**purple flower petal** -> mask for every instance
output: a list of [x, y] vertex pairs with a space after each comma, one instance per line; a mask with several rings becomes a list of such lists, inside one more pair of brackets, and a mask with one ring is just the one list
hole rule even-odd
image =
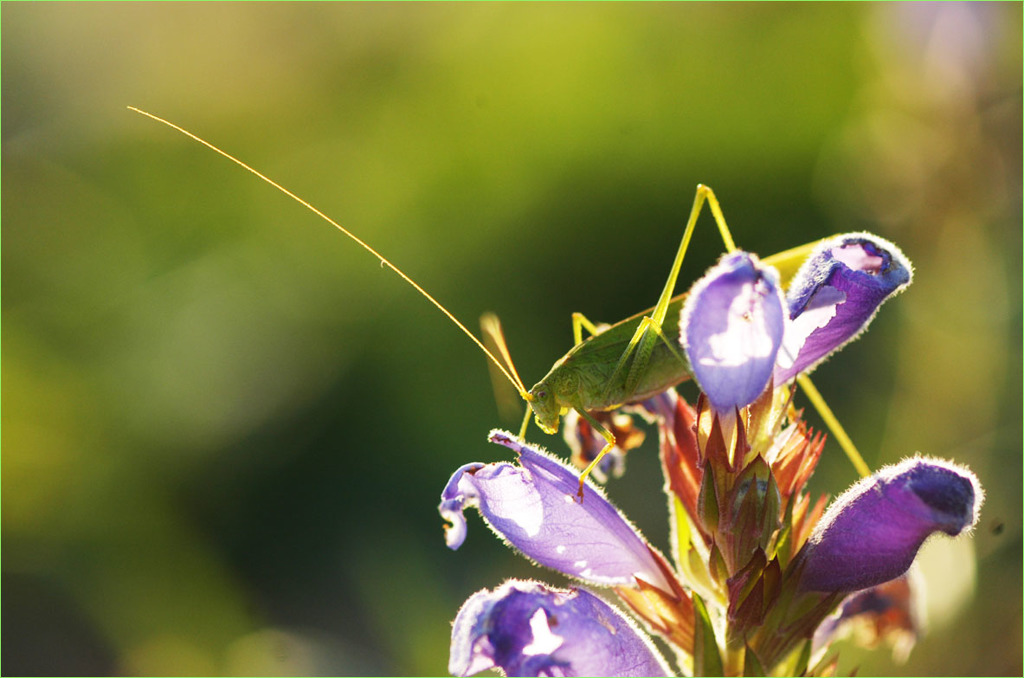
[[494, 431], [489, 439], [517, 451], [521, 467], [505, 462], [486, 465], [474, 464], [461, 467], [452, 477], [444, 491], [439, 509], [443, 518], [451, 523], [447, 537], [449, 547], [457, 550], [465, 535], [464, 508], [476, 507], [489, 526], [501, 537], [533, 561], [578, 579], [601, 586], [634, 585], [637, 577], [666, 591], [672, 591], [650, 547], [639, 533], [603, 495], [596, 487], [589, 483], [582, 503], [576, 498], [579, 482], [577, 473], [553, 458], [528, 445], [520, 443], [507, 433]]
[[444, 525], [446, 542], [450, 549], [457, 550], [464, 542], [467, 532], [467, 526], [463, 511], [465, 500], [458, 489], [464, 474], [472, 474], [485, 466], [481, 463], [471, 463], [462, 466], [452, 475], [442, 493], [442, 501], [439, 507], [440, 514], [450, 524]]
[[453, 624], [449, 672], [457, 676], [468, 676], [495, 667], [510, 676], [670, 676], [670, 670], [649, 639], [623, 614], [597, 597], [582, 589], [555, 589], [536, 582], [510, 581], [492, 591], [482, 590], [470, 597], [461, 608]]
[[898, 577], [907, 570], [924, 540], [937, 530], [953, 536], [975, 525], [983, 494], [977, 479], [969, 470], [941, 460], [917, 457], [885, 468], [855, 484], [832, 503], [808, 540], [802, 556], [805, 560], [799, 585], [805, 590], [827, 592], [854, 591], [877, 585]]
[[765, 388], [772, 374], [785, 327], [784, 308], [776, 270], [760, 263], [756, 256], [737, 251], [723, 257], [690, 291], [680, 319], [680, 334], [696, 380], [717, 410], [724, 411], [746, 406], [757, 398]]
[[774, 384], [781, 385], [801, 372], [811, 370], [830, 355], [857, 337], [868, 325], [883, 302], [909, 285], [912, 279], [912, 266], [900, 250], [890, 242], [868, 233], [853, 233], [838, 237], [819, 246], [808, 258], [795, 277], [787, 296], [790, 317], [774, 376]]

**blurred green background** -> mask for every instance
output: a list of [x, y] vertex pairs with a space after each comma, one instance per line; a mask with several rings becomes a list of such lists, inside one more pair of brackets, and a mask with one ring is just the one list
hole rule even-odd
[[[900, 244], [916, 266], [916, 284], [882, 311], [869, 334], [818, 370], [815, 380], [874, 467], [917, 451], [965, 462], [979, 474], [989, 495], [973, 538], [935, 542], [921, 558], [929, 584], [930, 631], [903, 666], [887, 653], [844, 646], [841, 670], [866, 674], [1021, 675], [1021, 4], [444, 4], [4, 4], [2, 8], [2, 388], [3, 670], [4, 674], [445, 674], [450, 622], [464, 598], [511, 575], [563, 581], [520, 560], [471, 516], [469, 540], [457, 554], [445, 549], [436, 503], [449, 474], [462, 463], [507, 458], [484, 438], [499, 420], [484, 358], [443, 317], [377, 261], [293, 202], [186, 138], [126, 110], [132, 104], [176, 121], [268, 173], [375, 245], [473, 328], [484, 310], [501, 315], [519, 371], [532, 384], [571, 344], [570, 313], [612, 322], [655, 302], [699, 181], [714, 187], [740, 245], [764, 255], [841, 230], [869, 229]], [[649, 446], [630, 455], [630, 472], [611, 486], [612, 496], [658, 547], [668, 547], [656, 457]], [[723, 249], [706, 215], [680, 283], [686, 287]], [[830, 443], [813, 487], [834, 495], [856, 479], [837, 447]], [[565, 442], [531, 429], [531, 438], [564, 455]]]

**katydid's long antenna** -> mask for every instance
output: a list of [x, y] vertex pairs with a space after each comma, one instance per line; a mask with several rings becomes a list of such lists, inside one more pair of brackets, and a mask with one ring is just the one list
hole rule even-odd
[[196, 141], [245, 169], [303, 206], [330, 224], [364, 248], [403, 279], [445, 315], [481, 349], [518, 391], [521, 397], [529, 401], [529, 395], [520, 379], [502, 365], [501, 361], [489, 351], [477, 337], [471, 332], [449, 311], [423, 288], [368, 244], [305, 200], [299, 197], [273, 180], [233, 156], [176, 124], [133, 106], [127, 106], [128, 109], [165, 125]]

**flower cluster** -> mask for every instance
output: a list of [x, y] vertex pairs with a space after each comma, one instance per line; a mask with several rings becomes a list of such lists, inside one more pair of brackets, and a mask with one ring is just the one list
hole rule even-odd
[[[458, 469], [444, 489], [440, 508], [449, 547], [457, 549], [466, 537], [465, 508], [474, 507], [497, 535], [530, 559], [590, 586], [611, 589], [633, 617], [581, 587], [562, 589], [531, 581], [510, 581], [467, 599], [454, 621], [449, 669], [455, 675], [470, 675], [488, 669], [524, 676], [615, 675], [828, 675], [836, 669], [829, 645], [853, 619], [870, 619], [879, 637], [898, 637], [907, 647], [915, 632], [909, 569], [921, 544], [933, 533], [959, 534], [975, 525], [983, 493], [973, 473], [947, 461], [917, 456], [867, 476], [829, 504], [805, 491], [825, 443], [802, 422], [792, 403], [793, 381], [864, 331], [880, 305], [911, 282], [911, 265], [894, 245], [864, 232], [825, 241], [808, 257], [784, 296], [777, 271], [746, 252], [731, 252], [692, 287], [679, 318], [681, 343], [701, 393], [693, 407], [671, 389], [631, 408], [657, 423], [671, 530], [671, 560], [653, 547], [589, 479], [583, 501], [577, 500], [578, 472], [541, 450], [498, 430], [489, 439], [516, 452], [518, 463], [469, 464]], [[599, 448], [603, 442], [581, 418], [565, 433], [576, 451]], [[670, 664], [646, 634], [657, 634], [674, 653]], [[632, 429], [616, 412], [617, 436]], [[634, 445], [640, 436], [624, 435]]]

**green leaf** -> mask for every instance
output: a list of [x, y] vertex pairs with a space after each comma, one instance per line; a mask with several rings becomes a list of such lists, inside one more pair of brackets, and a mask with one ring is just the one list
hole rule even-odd
[[694, 594], [693, 599], [695, 611], [695, 622], [693, 655], [695, 676], [724, 676], [724, 666], [707, 609], [699, 595]]

